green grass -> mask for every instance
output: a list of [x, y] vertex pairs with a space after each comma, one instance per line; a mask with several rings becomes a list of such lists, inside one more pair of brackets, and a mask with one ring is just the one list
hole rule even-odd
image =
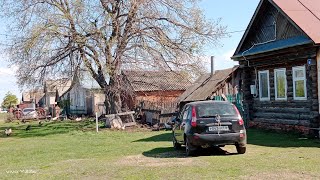
[[0, 123], [5, 121], [7, 119], [7, 115], [9, 114], [6, 113], [0, 113]]
[[[0, 138], [0, 179], [77, 179], [81, 178], [92, 179], [220, 179], [320, 179], [320, 144], [318, 140], [301, 139], [294, 135], [278, 134], [253, 130], [248, 131], [248, 143], [247, 153], [243, 155], [236, 155], [234, 146], [226, 146], [223, 151], [201, 151], [199, 157], [185, 157], [183, 150], [175, 151], [171, 145], [171, 135], [169, 131], [156, 132], [144, 131], [122, 131], [104, 130], [96, 134], [94, 122], [85, 121], [80, 123], [67, 121], [68, 122], [47, 122], [41, 126], [36, 122], [23, 124], [15, 122], [11, 123], [0, 123], [1, 132], [6, 128], [13, 128], [13, 135], [7, 138], [2, 132]], [[32, 126], [30, 131], [25, 130], [28, 124]]]

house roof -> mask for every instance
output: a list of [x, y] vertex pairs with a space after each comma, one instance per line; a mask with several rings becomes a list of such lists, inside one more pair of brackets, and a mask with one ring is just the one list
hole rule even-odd
[[277, 6], [302, 30], [312, 39], [315, 44], [320, 44], [320, 1], [318, 0], [269, 0], [272, 2]]
[[[289, 48], [289, 47], [307, 44], [320, 44], [320, 0], [261, 0], [240, 42], [232, 58], [236, 58], [245, 55], [252, 55], [264, 52], [272, 51], [280, 49]], [[287, 39], [275, 40], [255, 44], [251, 48], [241, 52], [240, 51], [245, 41], [249, 35], [251, 30], [255, 28], [254, 23], [257, 19], [262, 17], [260, 11], [264, 11], [267, 4], [270, 4], [274, 7], [289, 20], [290, 23], [305, 35], [305, 36], [300, 35], [296, 37], [292, 37]]]
[[131, 71], [125, 70], [127, 71], [123, 71], [124, 74], [134, 90], [135, 91], [157, 91], [182, 90], [186, 90], [191, 84], [191, 82], [186, 77], [181, 75], [176, 72], [170, 71]]
[[292, 47], [300, 45], [308, 44], [312, 43], [312, 40], [304, 36], [297, 36], [292, 38], [275, 41], [264, 44], [254, 46], [248, 50], [238, 54], [234, 55], [233, 59], [234, 58], [235, 58], [243, 56], [254, 55], [263, 52], [268, 52], [281, 49], [286, 48]]
[[38, 89], [40, 90], [32, 90], [27, 92], [23, 92], [22, 94], [22, 98], [23, 102], [29, 102], [33, 100], [31, 99], [35, 99], [36, 102], [34, 103], [38, 103], [40, 99], [44, 96], [43, 89]]
[[78, 79], [79, 83], [83, 88], [88, 89], [99, 89], [101, 88], [99, 84], [97, 82], [88, 71], [82, 71], [80, 77]]
[[238, 66], [235, 66], [235, 67], [227, 69], [214, 71], [216, 72], [212, 76], [210, 72], [201, 76], [193, 83], [193, 85], [188, 88], [179, 98], [179, 102], [188, 102], [195, 101], [204, 100], [211, 96], [217, 89], [220, 84], [224, 81], [229, 78], [232, 73], [238, 69]]
[[59, 95], [60, 96], [66, 92], [71, 86], [72, 82], [71, 80], [63, 79], [59, 79], [57, 80], [49, 80], [45, 81], [45, 91], [49, 93], [56, 93], [57, 90]]
[[81, 71], [80, 75], [76, 73], [74, 75], [72, 79], [72, 81], [70, 81], [70, 86], [66, 86], [68, 87], [61, 95], [59, 92], [59, 96], [63, 96], [67, 93], [74, 87], [78, 88], [78, 86], [79, 86], [83, 88], [88, 90], [92, 90], [101, 89], [100, 85], [97, 82], [91, 75], [88, 71]]

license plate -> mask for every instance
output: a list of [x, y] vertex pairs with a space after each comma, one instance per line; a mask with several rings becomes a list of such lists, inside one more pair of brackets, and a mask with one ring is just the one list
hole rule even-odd
[[229, 129], [229, 127], [227, 126], [211, 126], [213, 127], [209, 127], [209, 131], [228, 131]]

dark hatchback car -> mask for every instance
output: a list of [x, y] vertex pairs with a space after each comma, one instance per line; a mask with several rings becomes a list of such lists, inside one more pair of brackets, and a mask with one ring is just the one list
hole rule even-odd
[[186, 145], [186, 152], [187, 156], [194, 155], [197, 149], [201, 147], [203, 148], [215, 146], [235, 145], [238, 153], [243, 155], [246, 151], [246, 147], [247, 137], [244, 122], [237, 108], [231, 103], [223, 101], [200, 101], [196, 102], [192, 102], [185, 105], [178, 114], [178, 117], [173, 122], [173, 145], [175, 149], [179, 149], [182, 145]]

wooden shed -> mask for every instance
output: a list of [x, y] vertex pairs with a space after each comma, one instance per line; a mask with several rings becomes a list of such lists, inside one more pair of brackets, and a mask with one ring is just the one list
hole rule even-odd
[[260, 128], [299, 132], [312, 135], [318, 134], [317, 129], [319, 125], [319, 85], [320, 53], [319, 44], [320, 46], [320, 11], [316, 11], [314, 7], [320, 7], [320, 0], [261, 0], [234, 54], [232, 59], [239, 62], [242, 73], [242, 78], [243, 84], [241, 90], [244, 94], [244, 102], [246, 109], [249, 113], [250, 125]]
[[170, 112], [174, 111], [177, 105], [177, 98], [192, 84], [187, 77], [182, 75], [177, 72], [169, 71], [123, 71], [124, 74], [134, 92], [133, 98], [134, 100], [134, 106], [139, 105], [142, 101], [144, 104], [144, 109], [155, 110], [165, 112]]
[[82, 116], [80, 115], [94, 116], [96, 111], [99, 116], [106, 113], [104, 102], [105, 101], [105, 97], [104, 93], [96, 81], [90, 76], [88, 72], [82, 72], [81, 77], [80, 75], [76, 75], [73, 77], [72, 84], [67, 91], [61, 95], [61, 99], [63, 103], [65, 113], [71, 115]]
[[213, 73], [208, 73], [201, 76], [179, 97], [179, 103], [182, 105], [189, 102], [205, 100], [212, 99], [216, 96], [227, 95], [234, 95], [238, 93], [241, 83], [241, 79], [240, 74], [238, 70], [238, 66], [234, 66], [236, 67], [220, 70], [218, 70]]

